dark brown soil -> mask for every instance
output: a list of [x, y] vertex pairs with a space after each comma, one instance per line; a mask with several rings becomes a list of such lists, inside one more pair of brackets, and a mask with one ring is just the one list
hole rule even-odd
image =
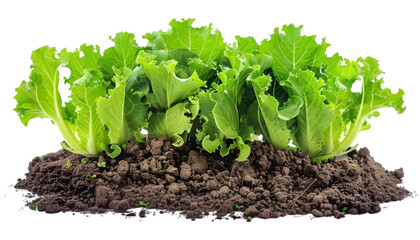
[[[341, 218], [348, 214], [378, 213], [381, 209], [380, 203], [401, 200], [410, 193], [406, 190], [398, 186], [404, 175], [403, 170], [387, 171], [370, 156], [368, 149], [364, 148], [352, 152], [346, 157], [319, 164], [312, 163], [308, 155], [302, 153], [285, 150], [274, 150], [269, 144], [257, 141], [252, 143], [252, 152], [248, 162], [235, 162], [233, 157], [222, 159], [216, 155], [203, 155], [187, 146], [175, 148], [164, 138], [150, 140], [147, 144], [130, 143], [127, 147], [126, 151], [116, 159], [111, 159], [103, 152], [99, 158], [91, 158], [85, 163], [81, 163], [82, 156], [63, 150], [34, 158], [29, 165], [29, 172], [24, 180], [19, 180], [15, 187], [19, 189], [25, 189], [39, 196], [34, 202], [38, 210], [53, 213], [64, 211], [102, 213], [108, 211], [127, 213], [126, 216], [133, 216], [127, 211], [131, 208], [141, 207], [139, 202], [148, 203], [147, 208], [171, 211], [181, 211], [187, 218], [196, 219], [215, 212], [216, 217], [233, 216], [234, 211], [243, 211], [244, 217], [275, 218], [280, 216], [310, 214], [316, 217], [331, 216]], [[96, 166], [98, 162], [106, 162], [106, 168]], [[140, 217], [144, 217], [148, 211], [141, 210]]]

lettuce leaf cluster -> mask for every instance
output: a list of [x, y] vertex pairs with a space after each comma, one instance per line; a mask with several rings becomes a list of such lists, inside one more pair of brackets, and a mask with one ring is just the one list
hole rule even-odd
[[[111, 39], [115, 44], [101, 53], [99, 46], [82, 45], [72, 53], [64, 49], [58, 53], [55, 48], [45, 46], [32, 52], [32, 70], [28, 81], [23, 81], [16, 90], [17, 112], [24, 125], [34, 118], [48, 118], [57, 126], [65, 141], [63, 146], [70, 151], [87, 156], [94, 156], [104, 150], [115, 156], [121, 151], [120, 147], [130, 141], [142, 141], [140, 131], [146, 129], [150, 138], [165, 136], [171, 140], [174, 146], [193, 144], [210, 153], [219, 152], [222, 157], [236, 151], [237, 161], [246, 160], [250, 153], [249, 143], [261, 136], [276, 149], [291, 149], [309, 153], [314, 161], [320, 161], [346, 153], [360, 131], [370, 129], [366, 119], [379, 116], [378, 109], [391, 106], [399, 113], [404, 113], [402, 89], [393, 94], [388, 88], [382, 87], [383, 74], [376, 59], [370, 57], [348, 60], [337, 54], [327, 57], [326, 50], [330, 45], [323, 39], [319, 44], [314, 37], [301, 35], [302, 26], [286, 25], [280, 31], [277, 27], [271, 37], [258, 44], [254, 38], [237, 36], [235, 43], [225, 43], [220, 32], [209, 26], [197, 28], [192, 26], [194, 19], [180, 20], [172, 20], [168, 31], [158, 31], [142, 36], [149, 42], [144, 46], [138, 46], [133, 34], [121, 32]], [[58, 88], [64, 82], [71, 88], [70, 101], [64, 103]], [[70, 77], [60, 77], [60, 70], [63, 66], [70, 69]]]

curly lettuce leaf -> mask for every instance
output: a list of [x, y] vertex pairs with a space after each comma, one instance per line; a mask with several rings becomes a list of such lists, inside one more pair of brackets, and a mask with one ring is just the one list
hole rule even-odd
[[112, 79], [115, 85], [114, 89], [108, 90], [109, 97], [100, 97], [97, 102], [98, 111], [99, 117], [103, 124], [107, 125], [109, 129], [110, 144], [115, 144], [120, 146], [130, 140], [134, 139], [134, 133], [146, 126], [148, 114], [148, 106], [140, 101], [141, 97], [145, 95], [147, 92], [137, 91], [133, 92], [133, 89], [126, 88], [127, 81], [137, 81], [137, 77], [129, 68], [115, 69], [114, 67], [115, 75]]
[[134, 34], [129, 33], [125, 32], [121, 32], [116, 34], [115, 38], [110, 38], [115, 44], [114, 46], [109, 48], [105, 50], [103, 56], [98, 59], [98, 64], [103, 74], [105, 80], [111, 81], [114, 74], [114, 68], [120, 69], [121, 68], [127, 68], [133, 70], [137, 65], [136, 61], [140, 48], [134, 38]]
[[224, 135], [217, 126], [212, 112], [215, 106], [215, 102], [211, 100], [209, 91], [201, 91], [198, 95], [200, 110], [200, 119], [202, 123], [201, 128], [197, 132], [196, 136], [198, 141], [200, 142], [203, 147], [207, 152], [211, 153], [215, 152], [219, 148], [224, 137]]
[[198, 76], [195, 71], [188, 79], [182, 79], [177, 76], [175, 71], [177, 63], [175, 60], [163, 61], [157, 66], [153, 56], [145, 57], [143, 54], [143, 57], [139, 57], [138, 61], [144, 69], [149, 79], [153, 93], [152, 93], [147, 96], [151, 104], [160, 111], [164, 111], [170, 108], [174, 105], [184, 100], [193, 95], [196, 90], [205, 84]]
[[163, 136], [167, 136], [172, 142], [173, 146], [181, 146], [185, 143], [187, 136], [190, 131], [192, 127], [192, 121], [195, 117], [198, 112], [197, 106], [199, 102], [193, 101], [185, 101], [177, 104], [170, 108], [164, 112], [153, 113], [150, 118], [149, 122], [148, 133], [150, 138], [154, 138]]
[[[329, 80], [325, 93], [327, 100], [334, 106], [335, 118], [325, 134], [324, 140], [326, 147], [322, 155], [317, 158], [319, 160], [324, 160], [328, 158], [339, 154], [347, 150], [356, 138], [358, 133], [363, 130], [367, 130], [370, 126], [365, 121], [370, 118], [379, 116], [378, 109], [388, 107], [394, 108], [400, 114], [405, 111], [404, 103], [403, 99], [404, 91], [400, 89], [397, 93], [393, 94], [388, 88], [382, 88], [383, 79], [378, 76], [384, 72], [381, 71], [377, 60], [368, 56], [367, 58], [360, 58], [356, 61], [351, 62], [345, 59], [344, 64], [337, 64], [333, 70], [336, 74], [331, 74], [333, 79], [337, 79], [338, 81]], [[353, 83], [359, 80], [363, 81], [360, 93], [351, 91]], [[342, 83], [342, 85], [337, 84], [337, 82]]]
[[[71, 71], [70, 78], [66, 79], [66, 83], [69, 83], [72, 87], [73, 82], [77, 80], [85, 75], [85, 70], [99, 70], [98, 64], [98, 60], [101, 56], [99, 46], [95, 46], [83, 44], [79, 49], [77, 49], [73, 52], [69, 52], [64, 48], [59, 54], [59, 58], [60, 62], [62, 62], [64, 66], [68, 67]], [[81, 52], [83, 55], [81, 58]]]
[[284, 25], [282, 29], [284, 33], [280, 32], [278, 28], [275, 28], [270, 40], [263, 40], [260, 47], [260, 53], [271, 55], [273, 58], [273, 68], [275, 76], [280, 80], [286, 80], [291, 73], [296, 73], [297, 70], [302, 69], [308, 65], [313, 66], [319, 66], [327, 61], [327, 57], [325, 53], [326, 49], [330, 44], [326, 43], [324, 38], [321, 44], [316, 43], [315, 38], [317, 36], [301, 36], [300, 31], [301, 33], [302, 26], [297, 27], [292, 24], [288, 25]]
[[147, 34], [142, 37], [149, 41], [148, 46], [152, 48], [152, 50], [163, 50], [186, 49], [197, 54], [206, 64], [217, 58], [221, 58], [226, 47], [221, 34], [217, 29], [213, 35], [211, 24], [207, 27], [194, 28], [192, 25], [195, 19], [184, 19], [180, 21], [173, 19], [169, 24], [172, 28], [165, 32], [160, 31]]
[[78, 108], [77, 113], [77, 118], [75, 124], [76, 128], [75, 129], [81, 142], [89, 153], [98, 153], [103, 150], [107, 149], [108, 142], [107, 131], [105, 127], [99, 119], [96, 103], [100, 97], [104, 97], [106, 95], [106, 91], [108, 84], [102, 78], [102, 74], [97, 71], [89, 71], [85, 70], [84, 76], [73, 82], [73, 86], [71, 88], [71, 93], [70, 98], [72, 99], [72, 103]]
[[210, 96], [211, 100], [215, 103], [215, 105], [212, 111], [214, 118], [216, 124], [218, 128], [226, 137], [230, 139], [234, 139], [239, 136], [239, 116], [236, 103], [232, 97], [228, 94], [224, 92], [218, 92], [216, 93], [211, 93]]
[[324, 146], [322, 141], [323, 133], [328, 126], [333, 120], [333, 114], [329, 105], [325, 104], [325, 97], [321, 93], [324, 86], [322, 79], [316, 79], [313, 72], [307, 70], [303, 71], [299, 69], [296, 74], [290, 75], [287, 81], [280, 82], [285, 87], [290, 96], [298, 96], [303, 101], [303, 105], [300, 109], [299, 114], [296, 116], [297, 124], [294, 137], [294, 144], [303, 152], [308, 153], [312, 156], [316, 156], [322, 152]]
[[268, 76], [261, 76], [252, 80], [251, 79], [256, 98], [256, 104], [253, 105], [248, 112], [248, 114], [255, 129], [258, 129], [263, 135], [265, 140], [272, 144], [277, 149], [288, 149], [290, 139], [291, 131], [286, 122], [297, 116], [304, 102], [297, 96], [292, 96], [287, 102], [283, 103], [283, 106], [279, 107], [280, 104], [276, 98], [266, 93], [271, 83], [271, 78]]
[[15, 110], [18, 114], [23, 124], [27, 125], [29, 120], [38, 117], [51, 119], [58, 128], [67, 144], [73, 152], [81, 154], [90, 154], [76, 136], [71, 123], [65, 119], [65, 112], [62, 103], [61, 95], [58, 90], [59, 82], [59, 74], [58, 69], [61, 63], [56, 56], [56, 49], [51, 47], [46, 46], [35, 50], [32, 54], [32, 59], [33, 63], [29, 82], [23, 81], [19, 88], [16, 89], [17, 94], [15, 96], [17, 103]]

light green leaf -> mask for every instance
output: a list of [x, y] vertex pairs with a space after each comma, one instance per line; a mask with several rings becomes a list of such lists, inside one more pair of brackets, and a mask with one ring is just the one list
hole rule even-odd
[[150, 81], [153, 93], [148, 95], [148, 97], [152, 105], [160, 111], [164, 111], [170, 108], [175, 104], [186, 99], [190, 96], [192, 96], [194, 92], [205, 84], [202, 80], [201, 81], [195, 71], [192, 76], [186, 79], [182, 79], [176, 76], [175, 72], [175, 68], [178, 63], [174, 60], [164, 61], [159, 64], [159, 66], [156, 66], [152, 58], [140, 57], [138, 60], [144, 69]]
[[[70, 79], [66, 79], [66, 82], [72, 86], [73, 82], [85, 75], [85, 70], [99, 70], [98, 63], [97, 65], [98, 60], [101, 56], [99, 46], [95, 46], [83, 44], [79, 49], [73, 52], [69, 52], [64, 48], [59, 54], [59, 58], [60, 62], [62, 62], [64, 66], [67, 66], [71, 71]], [[80, 57], [80, 53], [84, 53], [82, 57]]]
[[265, 139], [277, 149], [289, 149], [288, 145], [291, 131], [287, 125], [287, 121], [297, 116], [303, 104], [302, 100], [297, 96], [292, 96], [280, 109], [279, 102], [274, 97], [265, 93], [269, 88], [271, 81], [270, 76], [261, 76], [252, 80], [251, 80], [257, 100], [257, 106], [254, 105], [248, 113], [251, 117], [251, 120], [255, 128], [262, 132]]
[[241, 53], [255, 53], [259, 50], [259, 46], [255, 39], [252, 37], [243, 37], [237, 36], [234, 38], [236, 38], [238, 45], [238, 51]]
[[[358, 65], [359, 73], [362, 78], [362, 86], [361, 93], [350, 95], [354, 98], [359, 98], [353, 101], [352, 109], [347, 111], [357, 109], [357, 115], [349, 121], [347, 121], [345, 136], [340, 143], [334, 149], [335, 152], [340, 152], [346, 150], [354, 141], [359, 131], [363, 130], [367, 130], [368, 126], [365, 119], [379, 115], [376, 111], [381, 108], [388, 107], [394, 108], [400, 114], [405, 111], [404, 103], [403, 99], [404, 91], [400, 89], [397, 93], [393, 94], [389, 88], [382, 88], [383, 79], [378, 76], [384, 72], [381, 71], [377, 60], [370, 57], [358, 59]], [[354, 66], [356, 64], [346, 61], [346, 64]], [[347, 74], [344, 69], [342, 74]]]
[[106, 151], [109, 157], [114, 158], [118, 157], [121, 154], [122, 150], [120, 146], [116, 145], [111, 145], [109, 149], [106, 149]]
[[[131, 132], [138, 130], [143, 129], [147, 127], [147, 120], [149, 112], [149, 104], [143, 100], [149, 91], [149, 86], [148, 82], [147, 77], [144, 71], [141, 67], [136, 67], [133, 71], [133, 73], [127, 81], [125, 89], [125, 105], [124, 110], [127, 121], [128, 128], [131, 129]], [[129, 138], [132, 139], [132, 137]]]
[[211, 24], [207, 27], [194, 28], [192, 25], [195, 20], [194, 19], [190, 19], [178, 21], [174, 19], [170, 22], [171, 29], [165, 32], [160, 31], [147, 34], [142, 37], [149, 41], [148, 46], [155, 50], [163, 50], [186, 49], [197, 54], [206, 64], [215, 59], [221, 57], [226, 47], [220, 32], [217, 29], [213, 35]]
[[65, 114], [62, 105], [62, 100], [58, 90], [59, 80], [59, 75], [58, 68], [61, 64], [55, 55], [56, 49], [46, 46], [35, 50], [32, 54], [32, 58], [33, 64], [29, 82], [24, 81], [16, 91], [17, 93], [15, 97], [17, 101], [17, 105], [15, 109], [23, 123], [27, 125], [28, 121], [36, 117], [47, 118], [51, 119], [59, 129], [68, 146], [73, 150], [71, 151], [81, 154], [89, 154], [83, 146], [82, 146], [74, 133], [71, 123], [64, 119]]
[[217, 126], [220, 131], [228, 138], [233, 139], [238, 137], [239, 125], [239, 117], [237, 107], [235, 102], [232, 97], [228, 94], [224, 92], [218, 92], [216, 93], [211, 93], [210, 96], [211, 100], [215, 102], [214, 108], [212, 112]]
[[103, 81], [101, 72], [95, 71], [89, 71], [85, 70], [84, 76], [73, 82], [73, 86], [71, 88], [71, 93], [70, 97], [78, 108], [78, 116], [76, 122], [76, 130], [80, 139], [81, 143], [85, 146], [87, 151], [91, 153], [98, 153], [107, 148], [108, 141], [107, 132], [104, 126], [100, 120], [97, 112], [96, 103], [100, 97], [104, 97], [106, 95], [107, 83]]
[[217, 126], [212, 112], [214, 108], [215, 104], [210, 98], [210, 92], [206, 91], [206, 92], [203, 91], [198, 94], [199, 99], [200, 111], [200, 119], [202, 123], [201, 129], [197, 132], [196, 136], [198, 141], [202, 143], [203, 148], [207, 151], [211, 153], [215, 152], [219, 147], [223, 139], [224, 135], [218, 128]]
[[[99, 116], [102, 122], [108, 126], [109, 130], [110, 144], [122, 145], [130, 140], [134, 139], [134, 133], [141, 128], [146, 126], [146, 120], [148, 116], [147, 105], [140, 101], [142, 96], [147, 92], [147, 87], [142, 84], [146, 84], [139, 73], [140, 70], [136, 69], [135, 74], [128, 68], [114, 69], [116, 75], [112, 79], [116, 88], [109, 90], [109, 97], [103, 97], [99, 98], [97, 103]], [[133, 84], [138, 84], [135, 89], [126, 86], [133, 86]]]
[[290, 76], [287, 81], [280, 82], [286, 88], [290, 96], [297, 96], [303, 100], [303, 105], [300, 109], [300, 111], [296, 118], [297, 120], [297, 128], [294, 138], [294, 143], [301, 151], [312, 154], [310, 156], [316, 156], [322, 152], [324, 146], [322, 141], [323, 133], [328, 126], [333, 120], [333, 114], [329, 106], [324, 103], [325, 96], [321, 95], [321, 91], [324, 86], [322, 79], [316, 79], [313, 72], [306, 70], [307, 71], [298, 70], [296, 74]]
[[105, 50], [103, 56], [98, 60], [98, 64], [103, 74], [105, 80], [110, 81], [114, 75], [113, 67], [119, 69], [124, 67], [133, 70], [137, 66], [136, 61], [139, 50], [140, 52], [140, 48], [137, 44], [134, 38], [134, 34], [129, 33], [125, 32], [121, 32], [116, 34], [115, 38], [110, 38], [115, 44], [114, 46], [109, 48]]
[[193, 103], [185, 101], [175, 105], [164, 112], [153, 113], [149, 120], [149, 125], [148, 130], [149, 138], [155, 138], [163, 136], [167, 136], [172, 142], [174, 146], [182, 146], [185, 142], [188, 133], [191, 129], [192, 125], [192, 118], [188, 115], [191, 115], [191, 110]]
[[239, 154], [237, 158], [235, 159], [238, 161], [245, 161], [248, 157], [250, 154], [250, 146], [245, 144], [240, 136], [236, 140], [237, 147], [239, 148]]
[[308, 65], [313, 66], [318, 66], [327, 61], [327, 58], [325, 52], [329, 44], [323, 39], [321, 44], [316, 43], [315, 36], [301, 36], [300, 34], [302, 26], [296, 27], [292, 24], [288, 25], [284, 25], [282, 29], [284, 33], [280, 32], [278, 28], [275, 29], [270, 40], [263, 40], [260, 47], [260, 53], [271, 55], [273, 58], [273, 67], [275, 76], [282, 80], [286, 80], [290, 73], [296, 73], [297, 69], [302, 69]]

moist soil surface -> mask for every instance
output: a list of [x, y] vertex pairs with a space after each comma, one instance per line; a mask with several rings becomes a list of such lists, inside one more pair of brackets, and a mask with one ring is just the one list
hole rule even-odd
[[[218, 219], [227, 216], [235, 217], [234, 212], [243, 212], [243, 217], [276, 218], [282, 216], [311, 214], [316, 217], [330, 217], [341, 218], [348, 214], [378, 213], [381, 209], [380, 203], [403, 200], [410, 192], [397, 185], [402, 182], [404, 174], [402, 169], [391, 171], [386, 170], [371, 157], [367, 148], [362, 148], [343, 157], [319, 164], [311, 162], [309, 155], [288, 150], [274, 150], [272, 146], [265, 142], [256, 141], [251, 143], [251, 155], [247, 161], [237, 163], [234, 156], [222, 158], [216, 154], [207, 154], [189, 146], [174, 148], [166, 138], [151, 139], [147, 144], [131, 143], [127, 144], [126, 149], [118, 158], [112, 159], [103, 151], [98, 158], [90, 158], [83, 164], [81, 160], [85, 157], [63, 150], [34, 158], [29, 165], [29, 171], [23, 180], [19, 179], [15, 187], [19, 189], [25, 189], [38, 196], [33, 202], [37, 205], [37, 210], [52, 213], [72, 211], [77, 212], [103, 213], [108, 211], [124, 213], [129, 216], [136, 215], [129, 209], [141, 207], [140, 202], [147, 204], [147, 209], [154, 209], [172, 212], [179, 211], [188, 218], [195, 219], [214, 213]], [[98, 162], [105, 162], [107, 167], [98, 167]], [[143, 218], [147, 212], [143, 209], [139, 215]]]

